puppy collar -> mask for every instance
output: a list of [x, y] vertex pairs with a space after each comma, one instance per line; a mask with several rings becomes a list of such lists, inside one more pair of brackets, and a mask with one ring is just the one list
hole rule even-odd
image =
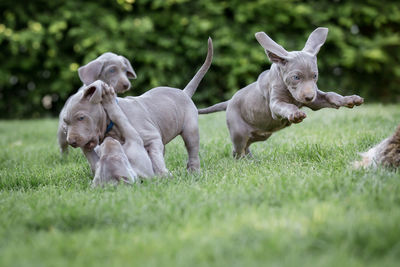
[[111, 131], [114, 125], [113, 121], [110, 120], [110, 122], [107, 126], [105, 134], [106, 134]]

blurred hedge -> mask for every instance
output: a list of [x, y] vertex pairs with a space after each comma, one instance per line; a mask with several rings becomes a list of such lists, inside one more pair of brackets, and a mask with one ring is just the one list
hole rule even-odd
[[1, 0], [0, 8], [0, 116], [4, 118], [35, 117], [50, 115], [57, 115], [67, 97], [81, 87], [76, 70], [79, 66], [85, 64], [104, 52], [111, 51], [124, 55], [131, 60], [138, 75], [129, 94], [137, 95], [155, 86], [166, 85], [183, 88], [204, 61], [208, 36], [213, 37], [215, 53], [213, 64], [204, 81], [194, 97], [196, 104], [202, 106], [227, 99], [240, 88], [256, 79], [258, 74], [269, 66], [266, 56], [254, 37], [255, 32], [264, 31], [288, 50], [301, 50], [309, 33], [318, 26], [329, 27], [328, 41], [319, 53], [320, 78], [319, 86], [322, 91], [333, 90], [343, 93], [358, 93], [370, 100], [381, 101], [398, 101], [400, 89], [400, 6], [397, 1], [332, 1], [258, 0], [254, 1], [170, 0], [154, 0], [80, 1], [76, 0], [30, 1], [26, 2]]

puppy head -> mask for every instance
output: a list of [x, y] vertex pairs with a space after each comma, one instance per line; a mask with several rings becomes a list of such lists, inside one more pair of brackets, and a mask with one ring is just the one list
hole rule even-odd
[[106, 137], [100, 146], [99, 152], [98, 154], [100, 158], [103, 157], [105, 157], [107, 155], [123, 155], [124, 153], [123, 147], [119, 141], [111, 137]]
[[96, 167], [95, 177], [93, 181], [93, 186], [100, 186], [109, 183], [115, 185], [120, 184], [118, 183], [133, 184], [137, 180], [137, 176], [130, 164], [126, 156], [120, 143], [116, 140], [108, 136], [101, 145], [100, 150], [100, 159]]
[[98, 145], [100, 137], [103, 135], [106, 121], [106, 114], [101, 104], [103, 81], [96, 81], [77, 93], [71, 97], [66, 106], [66, 110], [62, 118], [65, 124], [65, 129], [67, 136], [67, 141], [71, 146], [84, 148], [88, 150], [91, 150]]
[[131, 85], [129, 79], [136, 79], [137, 76], [130, 63], [129, 60], [122, 56], [109, 52], [103, 54], [96, 59], [83, 66], [78, 69], [78, 73], [80, 78], [82, 82], [86, 85], [90, 84], [97, 80], [100, 80], [110, 85], [115, 89], [116, 93], [122, 93], [130, 89]]
[[327, 28], [318, 28], [311, 33], [302, 51], [298, 51], [288, 52], [281, 46], [275, 42], [267, 35], [263, 32], [256, 33], [256, 38], [260, 44], [265, 50], [268, 57], [273, 63], [277, 64], [284, 83], [291, 94], [296, 101], [306, 104], [315, 100], [318, 88], [316, 84], [318, 78], [317, 55], [327, 36], [328, 30]]

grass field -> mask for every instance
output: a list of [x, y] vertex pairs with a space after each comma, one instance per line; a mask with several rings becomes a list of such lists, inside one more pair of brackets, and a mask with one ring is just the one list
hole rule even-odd
[[186, 153], [180, 137], [166, 146], [166, 162], [174, 177], [149, 181], [132, 187], [124, 186], [90, 189], [91, 174], [86, 160], [77, 148], [63, 161], [59, 156], [56, 139], [57, 120], [0, 121], [0, 266], [7, 266], [400, 266], [400, 174], [387, 170], [353, 170], [349, 163], [358, 158], [357, 151], [363, 151], [393, 133], [400, 120], [400, 106], [365, 105], [354, 109], [307, 111], [306, 121], [275, 133], [268, 141], [252, 145], [254, 159], [237, 161], [231, 158], [231, 147], [223, 113], [200, 116], [201, 145], [200, 150], [202, 170], [199, 174], [186, 174]]

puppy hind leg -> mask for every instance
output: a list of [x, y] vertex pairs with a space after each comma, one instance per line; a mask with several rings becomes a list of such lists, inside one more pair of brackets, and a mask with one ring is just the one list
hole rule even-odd
[[250, 137], [250, 133], [247, 125], [241, 117], [240, 112], [238, 112], [236, 106], [230, 109], [228, 107], [226, 115], [226, 120], [231, 139], [233, 145], [233, 149], [232, 154], [234, 158], [239, 159], [246, 155], [246, 149], [248, 141]]
[[250, 150], [249, 147], [251, 143], [248, 142], [245, 149], [245, 156], [248, 157], [253, 158], [253, 155]]
[[190, 171], [197, 171], [200, 169], [199, 148], [199, 131], [198, 126], [196, 120], [196, 123], [192, 123], [192, 125], [185, 125], [185, 129], [183, 131], [181, 135], [184, 141], [186, 149], [187, 149], [188, 155], [187, 169]]
[[240, 117], [238, 115], [234, 116], [234, 113], [228, 114], [227, 112], [227, 123], [231, 139], [233, 146], [232, 156], [237, 159], [239, 159], [245, 156], [246, 152], [245, 152], [249, 138], [250, 137], [245, 124], [241, 119], [237, 119]]
[[248, 140], [248, 137], [243, 135], [239, 133], [231, 133], [231, 137], [233, 145], [233, 150], [232, 154], [234, 158], [238, 159], [243, 158], [246, 154], [246, 148]]
[[248, 140], [246, 145], [245, 152], [246, 157], [253, 158], [253, 156], [249, 148], [252, 143], [260, 141], [264, 141], [268, 139], [272, 134], [265, 134], [261, 135], [258, 135], [254, 136], [254, 135]]

